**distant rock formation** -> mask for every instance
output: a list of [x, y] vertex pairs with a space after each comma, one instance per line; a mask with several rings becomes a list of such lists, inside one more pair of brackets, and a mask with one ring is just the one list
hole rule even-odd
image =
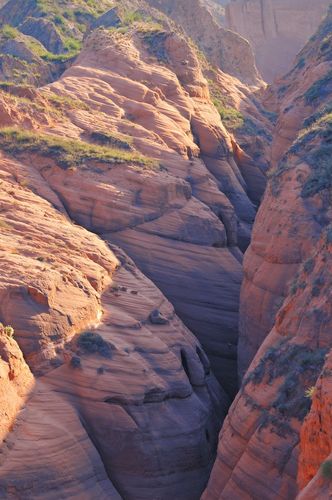
[[226, 27], [240, 34], [250, 41], [255, 53], [257, 66], [265, 81], [272, 82], [275, 77], [283, 74], [290, 69], [292, 63], [297, 53], [304, 45], [317, 28], [331, 1], [328, 0], [231, 0], [226, 7]]
[[252, 49], [246, 40], [237, 34], [220, 26], [202, 0], [184, 0], [180, 2], [177, 0], [147, 0], [148, 3], [164, 12], [183, 28], [190, 37], [196, 42], [198, 46], [207, 56], [209, 60], [225, 72], [230, 74], [249, 84], [257, 84], [262, 82], [256, 68]]

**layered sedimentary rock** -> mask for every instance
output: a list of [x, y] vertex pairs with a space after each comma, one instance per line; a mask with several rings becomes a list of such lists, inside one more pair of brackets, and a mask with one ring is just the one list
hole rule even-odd
[[[258, 166], [226, 130], [214, 105], [197, 56], [185, 37], [168, 31], [168, 22], [157, 26], [145, 17], [124, 28], [124, 15], [117, 30], [98, 30], [90, 35], [80, 56], [57, 81], [38, 89], [25, 85], [3, 84], [0, 93], [1, 261], [0, 322], [14, 327], [14, 338], [0, 336], [1, 372], [1, 409], [7, 417], [1, 423], [0, 497], [8, 498], [103, 498], [164, 499], [169, 498], [198, 499], [207, 482], [215, 456], [218, 431], [230, 401], [224, 389], [232, 396], [236, 390], [236, 358], [238, 301], [241, 278], [242, 251], [247, 247], [256, 207], [264, 188], [264, 162]], [[266, 123], [246, 86], [217, 71], [212, 74], [218, 86], [257, 120]], [[24, 16], [16, 22], [32, 36], [40, 36], [36, 21], [25, 21]], [[114, 243], [124, 247], [145, 272], [160, 286], [161, 292]], [[212, 374], [209, 363], [214, 365], [223, 390]], [[202, 340], [208, 355], [187, 326]], [[174, 308], [162, 292], [174, 302]]]
[[298, 52], [316, 30], [330, 3], [329, 0], [284, 0], [231, 0], [226, 7], [226, 27], [240, 34], [250, 42], [254, 50], [257, 66], [263, 77], [267, 82], [271, 82], [277, 76], [281, 75], [291, 68], [294, 58]]
[[[1, 419], [2, 450], [0, 495], [7, 498], [69, 497], [92, 498], [97, 495], [103, 498], [169, 498], [181, 486], [185, 498], [198, 498], [206, 480], [213, 457], [216, 432], [227, 401], [210, 372], [208, 360], [195, 339], [175, 315], [172, 307], [151, 282], [142, 275], [124, 253], [115, 248], [113, 252], [96, 236], [71, 223], [60, 200], [35, 167], [2, 156], [1, 161], [1, 251], [2, 271], [0, 317], [4, 324], [14, 327], [14, 339], [8, 338], [1, 330], [1, 410], [6, 417]], [[97, 336], [95, 345], [80, 343], [80, 333], [88, 330]], [[35, 376], [35, 383], [23, 359], [22, 352]], [[174, 462], [174, 449], [178, 462]]]
[[[277, 196], [279, 188], [283, 187], [278, 178], [285, 168], [286, 160], [283, 156], [290, 147], [302, 154], [305, 161], [309, 160], [312, 167], [322, 178], [322, 184], [328, 174], [323, 174], [319, 164], [320, 159], [313, 158], [308, 154], [310, 147], [304, 142], [299, 141], [292, 146], [298, 135], [305, 137], [305, 130], [323, 117], [325, 108], [327, 117], [330, 105], [329, 93], [331, 65], [330, 58], [330, 41], [324, 40], [331, 27], [331, 15], [330, 13], [314, 38], [299, 54], [293, 71], [282, 80], [267, 96], [267, 103], [274, 101], [271, 96], [272, 91], [278, 100], [279, 117], [276, 126], [272, 146], [272, 168], [274, 172], [271, 180], [272, 192], [266, 194], [255, 222], [252, 243], [245, 257], [244, 268], [245, 276], [241, 294], [239, 364], [240, 375], [243, 375], [254, 355], [272, 327], [276, 313], [287, 291], [287, 286], [299, 265], [304, 260], [319, 237], [321, 230], [326, 224], [324, 212], [328, 208], [323, 204], [319, 210], [316, 203], [312, 206], [305, 197], [294, 200], [296, 207], [281, 223], [280, 219], [283, 209]], [[287, 214], [289, 202], [286, 194], [284, 205]], [[313, 114], [316, 108], [322, 108], [321, 114]], [[326, 146], [323, 142], [322, 148], [323, 162]], [[322, 127], [329, 127], [328, 123], [323, 120]], [[316, 125], [317, 130], [321, 125]]]
[[311, 410], [305, 420], [301, 430], [298, 481], [299, 486], [302, 490], [299, 496], [300, 499], [321, 498], [328, 498], [331, 493], [331, 453], [332, 451], [331, 440], [331, 356], [330, 354], [327, 359], [320, 377], [315, 388], [312, 392], [312, 405]]
[[148, 0], [148, 3], [164, 12], [184, 29], [188, 35], [196, 42], [199, 47], [206, 55], [211, 62], [216, 65], [225, 72], [234, 76], [249, 84], [254, 85], [261, 84], [261, 79], [259, 74], [256, 69], [253, 52], [248, 42], [243, 38], [230, 30], [221, 27], [216, 21], [210, 11], [201, 0], [187, 0], [180, 2], [173, 0], [166, 2], [159, 0]]
[[[83, 169], [66, 172], [47, 161], [43, 173], [54, 190], [59, 194], [72, 218], [85, 227], [104, 234], [107, 239], [123, 247], [143, 270], [173, 302], [178, 313], [202, 342], [212, 361], [216, 374], [230, 393], [234, 394], [235, 386], [234, 376], [237, 335], [237, 311], [238, 295], [241, 278], [241, 254], [237, 247], [246, 248], [255, 211], [254, 206], [247, 193], [247, 185], [234, 159], [232, 142], [210, 100], [206, 81], [202, 76], [197, 58], [184, 39], [176, 35], [161, 34], [134, 35], [133, 42], [128, 36], [101, 30], [92, 36], [74, 65], [56, 82], [49, 87], [49, 91], [78, 100], [100, 113], [78, 109], [70, 112], [70, 134], [74, 137], [85, 135], [88, 139], [94, 130], [111, 131], [133, 137], [133, 146], [143, 153], [160, 161], [163, 168], [154, 170], [130, 168], [120, 165], [95, 171]], [[64, 134], [64, 124], [52, 124], [52, 133]], [[166, 65], [156, 64], [154, 51], [164, 55]], [[261, 170], [254, 165], [255, 175], [264, 180]]]
[[294, 498], [306, 484], [300, 498], [325, 498], [330, 486], [319, 469], [322, 462], [328, 460], [331, 452], [327, 430], [329, 423], [329, 398], [324, 396], [330, 377], [329, 362], [331, 317], [331, 217], [330, 200], [331, 178], [331, 104], [329, 100], [331, 85], [331, 41], [331, 12], [318, 32], [299, 55], [294, 68], [275, 91], [273, 102], [280, 111], [273, 148], [273, 168], [268, 186], [255, 223], [253, 238], [244, 262], [245, 278], [241, 294], [241, 313], [239, 352], [239, 364], [242, 387], [231, 408], [220, 435], [218, 455], [204, 499], [239, 498]]
[[[1, 376], [0, 381], [0, 437], [1, 441], [6, 438], [9, 429], [12, 429], [17, 415], [24, 404], [25, 398], [29, 393], [33, 386], [33, 377], [15, 340], [6, 332], [6, 328], [2, 325], [0, 325], [0, 372]], [[7, 328], [10, 333], [12, 327]]]

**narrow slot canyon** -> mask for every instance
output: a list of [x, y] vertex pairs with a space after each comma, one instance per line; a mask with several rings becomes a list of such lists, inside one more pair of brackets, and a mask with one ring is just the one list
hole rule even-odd
[[332, 11], [328, 1], [285, 0], [105, 0], [95, 1], [3, 0], [0, 9], [0, 498], [15, 500], [57, 499], [173, 500], [324, 500], [332, 496], [331, 370], [332, 150]]

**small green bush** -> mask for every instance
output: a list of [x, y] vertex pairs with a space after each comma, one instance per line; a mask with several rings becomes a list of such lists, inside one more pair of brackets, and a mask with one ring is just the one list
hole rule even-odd
[[126, 25], [130, 25], [136, 22], [140, 22], [144, 20], [142, 13], [136, 10], [125, 10], [121, 17], [122, 24]]
[[73, 368], [80, 368], [81, 366], [81, 360], [79, 356], [73, 355], [70, 361], [70, 366]]
[[332, 77], [332, 69], [322, 78], [317, 81], [308, 89], [304, 95], [307, 104], [314, 104], [318, 99], [322, 100], [323, 98], [327, 96], [331, 93]]
[[311, 274], [315, 266], [315, 262], [313, 258], [310, 258], [306, 260], [303, 266], [304, 272], [307, 274]]
[[323, 144], [314, 150], [307, 156], [306, 160], [312, 168], [312, 171], [304, 185], [301, 193], [303, 198], [308, 198], [324, 190], [332, 187], [332, 144], [325, 145]]
[[244, 386], [250, 382], [254, 384], [261, 384], [265, 378], [266, 384], [271, 384], [276, 379], [284, 376], [284, 380], [278, 384], [278, 391], [275, 399], [272, 403], [272, 407], [284, 418], [293, 417], [302, 421], [310, 408], [311, 401], [306, 395], [303, 386], [304, 382], [308, 388], [315, 385], [318, 376], [324, 364], [325, 356], [328, 350], [322, 348], [313, 350], [304, 345], [292, 344], [286, 340], [282, 340], [265, 352], [257, 366], [248, 374], [243, 382]]
[[208, 80], [209, 88], [210, 93], [212, 102], [219, 114], [226, 127], [231, 130], [236, 130], [244, 125], [244, 118], [241, 112], [230, 106], [227, 102], [226, 98], [213, 80]]
[[94, 332], [83, 332], [80, 336], [78, 340], [78, 344], [79, 348], [83, 350], [85, 353], [94, 354], [98, 354], [104, 357], [109, 358], [111, 357], [111, 348], [109, 344], [98, 334]]
[[15, 39], [19, 34], [18, 30], [11, 26], [7, 24], [5, 24], [0, 31], [0, 36], [1, 36], [6, 39]]
[[327, 228], [326, 237], [326, 243], [328, 244], [332, 244], [332, 226], [330, 226]]
[[321, 464], [320, 471], [323, 478], [328, 479], [332, 479], [332, 460], [327, 460]]
[[7, 336], [11, 338], [14, 336], [14, 329], [10, 325], [4, 326], [1, 322], [0, 325], [0, 332]]

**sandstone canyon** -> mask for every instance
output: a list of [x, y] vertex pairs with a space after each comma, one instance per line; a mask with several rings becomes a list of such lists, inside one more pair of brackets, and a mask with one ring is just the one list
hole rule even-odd
[[332, 494], [331, 374], [332, 154], [332, 11], [324, 0], [309, 5], [303, 0], [250, 1], [184, 0], [99, 0], [10, 0], [0, 3], [0, 498], [12, 500], [81, 499], [157, 500], [328, 499]]
[[240, 34], [251, 43], [255, 53], [257, 66], [265, 81], [271, 82], [277, 77], [291, 69], [295, 56], [302, 48], [306, 42], [315, 32], [324, 16], [331, 0], [231, 0], [226, 4], [225, 21], [225, 27]]

